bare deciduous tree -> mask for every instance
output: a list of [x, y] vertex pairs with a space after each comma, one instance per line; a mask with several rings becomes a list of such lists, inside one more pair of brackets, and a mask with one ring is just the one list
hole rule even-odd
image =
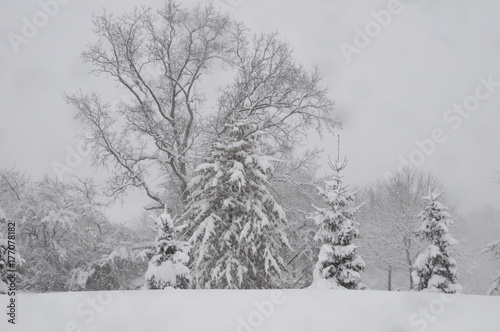
[[[333, 101], [329, 98], [327, 89], [321, 85], [321, 78], [317, 70], [309, 71], [295, 62], [289, 45], [279, 40], [276, 33], [250, 36], [249, 31], [242, 25], [217, 12], [213, 6], [199, 6], [193, 9], [185, 9], [172, 0], [167, 0], [163, 9], [156, 11], [150, 8], [141, 8], [120, 17], [105, 13], [94, 18], [95, 31], [99, 38], [83, 55], [84, 60], [90, 63], [95, 74], [109, 76], [116, 80], [130, 98], [114, 108], [104, 102], [95, 94], [66, 95], [67, 101], [78, 109], [78, 117], [87, 127], [86, 142], [94, 148], [94, 166], [111, 166], [112, 174], [108, 182], [108, 196], [118, 197], [130, 188], [140, 188], [161, 207], [166, 202], [164, 184], [175, 185], [177, 197], [169, 197], [168, 201], [178, 198], [184, 203], [187, 197], [187, 186], [194, 163], [194, 148], [203, 149], [204, 143], [222, 134], [225, 122], [236, 113], [257, 123], [256, 130], [263, 130], [269, 134], [268, 154], [279, 153], [289, 150], [301, 143], [312, 126], [321, 132], [322, 128], [332, 129], [340, 123], [332, 117]], [[200, 109], [206, 100], [200, 77], [209, 75], [215, 64], [235, 75], [234, 82], [221, 89], [215, 112]]]
[[106, 13], [94, 18], [95, 31], [100, 40], [83, 53], [83, 58], [92, 65], [94, 74], [106, 74], [116, 79], [132, 99], [119, 105], [116, 109], [112, 109], [95, 94], [67, 96], [67, 101], [77, 107], [79, 119], [89, 128], [86, 139], [94, 149], [94, 164], [107, 164], [114, 161], [114, 173], [109, 182], [110, 195], [121, 194], [130, 187], [141, 187], [150, 198], [159, 203], [164, 203], [161, 194], [152, 186], [148, 169], [153, 165], [161, 172], [172, 174], [179, 184], [179, 192], [182, 197], [186, 197], [189, 152], [201, 130], [198, 114], [203, 95], [199, 87], [202, 75], [206, 73], [215, 59], [226, 57], [225, 37], [231, 25], [228, 18], [218, 13], [211, 7], [199, 6], [192, 10], [185, 10], [173, 1], [168, 1], [163, 9], [155, 11], [150, 8], [137, 9], [118, 18]]
[[[484, 251], [486, 252], [490, 252], [492, 255], [494, 260], [498, 260], [500, 257], [500, 240], [490, 243]], [[492, 294], [500, 289], [500, 273], [497, 274], [493, 280], [490, 287], [487, 292], [488, 295], [492, 295]], [[499, 172], [496, 179], [497, 182], [500, 183], [500, 172]]]
[[[496, 241], [494, 242], [489, 244], [484, 251], [485, 252], [489, 252], [492, 256], [492, 260], [496, 260], [500, 259], [500, 241]], [[499, 273], [493, 279], [489, 288], [487, 291], [487, 295], [491, 295], [493, 294], [500, 289], [500, 273]]]
[[329, 90], [321, 85], [321, 77], [317, 68], [311, 72], [295, 62], [292, 51], [289, 45], [279, 39], [276, 33], [267, 34], [251, 35], [242, 26], [238, 26], [232, 40], [236, 56], [230, 61], [237, 71], [235, 81], [223, 90], [219, 100], [218, 127], [218, 133], [223, 132], [224, 125], [235, 113], [253, 120], [257, 125], [255, 130], [267, 132], [273, 140], [277, 150], [283, 151], [303, 142], [311, 126], [316, 128], [319, 133], [324, 126], [330, 131], [341, 123], [337, 119], [333, 118], [332, 111], [334, 103], [328, 94]]
[[360, 251], [367, 264], [367, 273], [374, 273], [372, 280], [380, 279], [379, 283], [384, 284], [382, 280], [386, 278], [386, 271], [391, 266], [394, 273], [393, 280], [396, 286], [412, 289], [413, 285], [411, 279], [412, 265], [422, 246], [420, 242], [415, 236], [415, 230], [420, 227], [421, 222], [417, 217], [423, 207], [422, 198], [430, 187], [434, 190], [444, 191], [444, 184], [431, 173], [422, 172], [410, 167], [405, 167], [388, 179], [379, 181], [359, 193], [358, 198], [360, 202], [365, 202], [364, 208], [360, 212], [358, 216], [362, 238], [360, 246]]

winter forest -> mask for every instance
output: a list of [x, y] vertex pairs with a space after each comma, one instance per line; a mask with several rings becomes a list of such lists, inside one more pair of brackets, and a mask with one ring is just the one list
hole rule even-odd
[[[34, 176], [14, 160], [3, 160], [0, 172], [0, 295], [9, 293], [9, 270], [14, 260], [18, 293], [42, 293], [119, 290], [123, 291], [183, 289], [331, 289], [336, 290], [454, 293], [496, 296], [500, 294], [500, 205], [487, 202], [465, 207], [444, 171], [434, 172], [433, 162], [416, 165], [414, 153], [407, 162], [364, 178], [357, 171], [373, 167], [355, 147], [348, 107], [337, 104], [337, 94], [320, 63], [314, 63], [280, 30], [269, 31], [250, 25], [218, 4], [192, 4], [166, 0], [152, 6], [146, 5], [122, 11], [104, 9], [84, 19], [91, 23], [92, 38], [90, 43], [80, 43], [80, 65], [84, 67], [83, 82], [100, 82], [68, 87], [52, 98], [60, 98], [71, 121], [52, 125], [77, 128], [74, 148], [67, 149], [63, 160], [51, 162], [51, 170]], [[439, 134], [435, 130], [431, 139], [418, 138], [423, 158], [438, 150]], [[490, 165], [486, 178], [500, 194], [500, 164]], [[481, 91], [492, 92], [499, 84], [490, 75], [481, 76]], [[385, 150], [384, 144], [400, 145], [397, 135], [380, 146], [372, 146], [369, 138], [361, 141], [368, 151]], [[362, 58], [359, 47], [340, 45], [345, 56]], [[377, 11], [381, 21], [388, 18], [379, 13], [397, 13], [396, 7]], [[483, 194], [464, 184], [459, 188], [479, 197]], [[88, 173], [76, 171], [84, 161], [88, 164]], [[453, 161], [457, 163], [483, 163], [477, 160]], [[374, 140], [386, 133], [371, 131]], [[104, 91], [103, 86], [114, 91], [116, 98]]]

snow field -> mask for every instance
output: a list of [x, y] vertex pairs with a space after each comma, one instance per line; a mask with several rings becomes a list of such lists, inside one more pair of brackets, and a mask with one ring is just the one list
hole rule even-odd
[[[500, 328], [500, 298], [470, 295], [450, 295], [420, 292], [347, 291], [339, 290], [244, 290], [237, 291], [225, 290], [171, 290], [57, 293], [41, 294], [19, 294], [17, 298], [18, 309], [16, 326], [9, 325], [4, 314], [0, 322], [0, 331], [59, 331], [63, 332], [112, 331], [128, 332], [161, 330], [166, 331], [263, 332], [346, 331], [375, 332], [451, 331], [455, 332], [486, 331], [497, 332]], [[0, 298], [0, 305], [4, 308], [9, 298], [3, 294]]]

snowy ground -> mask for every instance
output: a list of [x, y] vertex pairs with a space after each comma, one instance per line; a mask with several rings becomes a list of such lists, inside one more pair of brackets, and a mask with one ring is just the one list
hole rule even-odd
[[[299, 290], [263, 291], [220, 291], [169, 290], [159, 291], [91, 292], [42, 294], [21, 294], [16, 298], [17, 314], [15, 327], [7, 323], [8, 316], [1, 314], [0, 331], [82, 331], [134, 331], [214, 331], [218, 332], [229, 331], [296, 331], [300, 332], [319, 331], [360, 331], [365, 332], [378, 331], [391, 332], [414, 331], [482, 331], [500, 331], [500, 297], [473, 296], [469, 295], [447, 296], [432, 294], [399, 292]], [[0, 294], [0, 305], [4, 308], [8, 297]]]

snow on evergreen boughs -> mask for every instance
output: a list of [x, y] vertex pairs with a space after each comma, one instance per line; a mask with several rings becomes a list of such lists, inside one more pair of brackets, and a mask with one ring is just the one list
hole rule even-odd
[[342, 178], [338, 171], [334, 175], [332, 181], [325, 181], [326, 189], [318, 188], [320, 193], [328, 207], [324, 208], [315, 207], [316, 213], [313, 220], [319, 225], [319, 229], [315, 237], [315, 241], [320, 241], [322, 245], [314, 271], [313, 276], [313, 285], [309, 288], [327, 288], [334, 289], [338, 288], [353, 289], [360, 289], [365, 287], [360, 281], [360, 272], [364, 270], [365, 264], [361, 257], [356, 253], [357, 246], [352, 243], [355, 239], [359, 238], [359, 232], [356, 227], [355, 216], [360, 207], [350, 207], [354, 200], [354, 194], [348, 192], [342, 183]]
[[453, 238], [449, 232], [449, 227], [454, 223], [445, 206], [439, 202], [437, 200], [441, 194], [432, 194], [429, 188], [429, 194], [422, 198], [428, 202], [419, 216], [423, 223], [420, 229], [416, 231], [416, 235], [421, 239], [428, 242], [428, 246], [418, 255], [413, 265], [412, 279], [417, 290], [434, 292], [438, 291], [446, 293], [455, 293], [460, 291], [461, 287], [458, 283], [457, 265], [455, 259], [451, 257], [450, 247], [458, 244], [457, 240]]
[[180, 227], [175, 227], [172, 218], [165, 207], [165, 211], [156, 220], [158, 228], [158, 234], [155, 241], [156, 254], [151, 259], [145, 276], [147, 283], [147, 288], [152, 289], [179, 288], [185, 289], [189, 288], [191, 279], [190, 271], [187, 265], [189, 261], [189, 254], [190, 247], [187, 242], [177, 240], [175, 236]]
[[276, 202], [268, 189], [268, 178], [272, 172], [272, 166], [268, 158], [261, 153], [258, 148], [261, 134], [249, 123], [241, 120], [227, 126], [228, 134], [216, 141], [206, 162], [197, 167], [190, 186], [191, 190], [190, 199], [183, 217], [183, 223], [189, 224], [190, 242], [193, 246], [193, 276], [197, 288], [280, 288], [288, 271], [279, 251], [284, 247], [290, 247], [286, 235], [279, 228], [287, 222], [284, 211]]

